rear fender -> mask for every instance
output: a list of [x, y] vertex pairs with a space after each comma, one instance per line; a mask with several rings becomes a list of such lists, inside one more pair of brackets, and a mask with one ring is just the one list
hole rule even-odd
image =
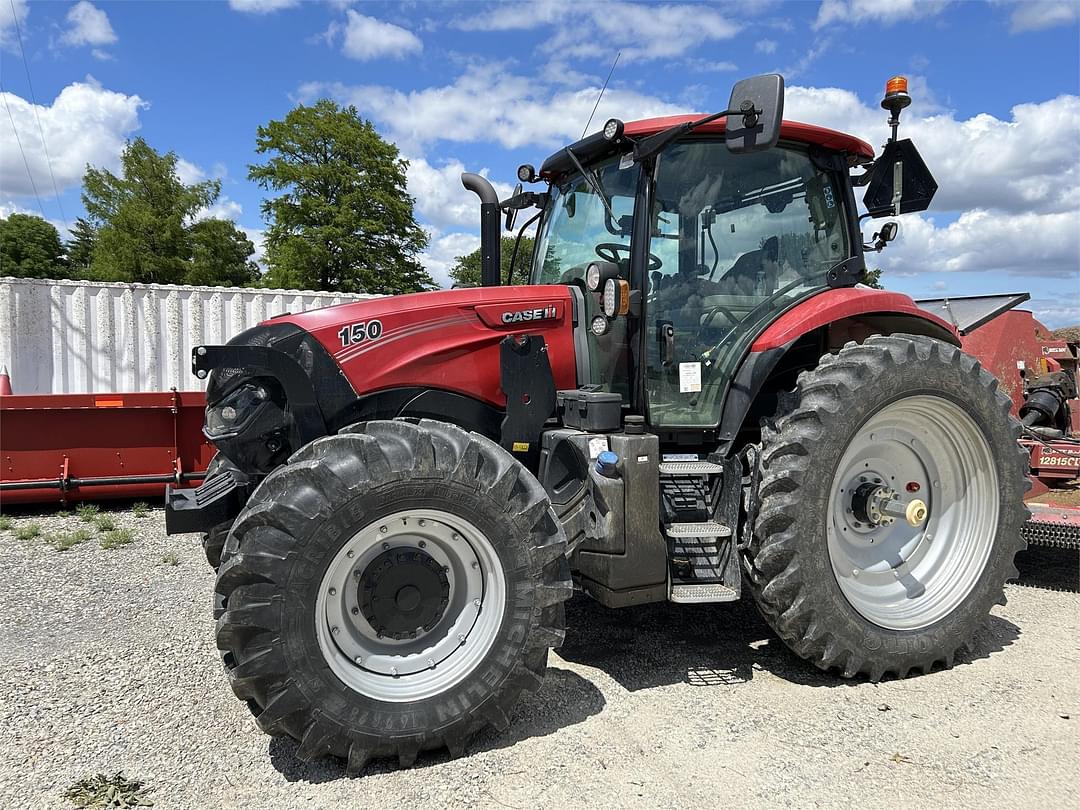
[[719, 431], [722, 452], [726, 454], [749, 441], [756, 441], [759, 434], [759, 419], [775, 413], [777, 393], [793, 389], [799, 371], [815, 366], [822, 355], [840, 348], [849, 341], [861, 342], [871, 335], [901, 333], [922, 335], [960, 346], [960, 339], [955, 329], [945, 321], [920, 308], [907, 296], [897, 293], [859, 288], [846, 288], [827, 291], [787, 311], [757, 337], [732, 381], [725, 404]]

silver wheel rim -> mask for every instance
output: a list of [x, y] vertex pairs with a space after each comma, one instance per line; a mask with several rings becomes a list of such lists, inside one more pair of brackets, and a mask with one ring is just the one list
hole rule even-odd
[[[493, 545], [470, 521], [441, 510], [421, 509], [398, 512], [367, 525], [349, 538], [334, 557], [320, 583], [315, 612], [317, 639], [326, 662], [344, 685], [369, 698], [393, 702], [416, 701], [447, 691], [477, 668], [491, 648], [501, 625], [506, 598], [506, 580]], [[416, 628], [416, 638], [392, 638], [379, 634], [366, 616], [361, 585], [370, 564], [390, 554], [411, 554], [419, 551], [442, 570], [446, 583], [447, 605], [432, 628]]]
[[[955, 403], [937, 396], [917, 395], [893, 402], [871, 417], [846, 448], [833, 480], [828, 509], [827, 546], [834, 574], [846, 599], [862, 616], [877, 625], [894, 630], [918, 630], [945, 618], [966, 600], [983, 573], [994, 542], [998, 520], [998, 478], [987, 439], [972, 418]], [[859, 521], [852, 509], [852, 492], [866, 482], [883, 484], [899, 494], [899, 502], [916, 497], [926, 502], [927, 518], [915, 527], [901, 517], [888, 526]]]

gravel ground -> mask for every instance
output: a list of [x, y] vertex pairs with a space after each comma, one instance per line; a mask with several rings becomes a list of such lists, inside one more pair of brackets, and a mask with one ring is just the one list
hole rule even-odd
[[[787, 653], [747, 603], [689, 608], [663, 604], [612, 612], [579, 596], [569, 606], [567, 643], [551, 662], [543, 690], [517, 704], [508, 733], [485, 733], [458, 761], [427, 753], [410, 771], [375, 762], [360, 779], [347, 780], [339, 763], [300, 763], [293, 743], [264, 736], [228, 688], [215, 651], [210, 613], [212, 577], [195, 536], [166, 538], [160, 508], [143, 517], [120, 511], [109, 514], [137, 534], [134, 544], [105, 551], [96, 536], [64, 552], [5, 530], [0, 541], [0, 808], [65, 807], [62, 791], [75, 780], [102, 771], [146, 779], [157, 808], [220, 807], [269, 808], [424, 806], [553, 807], [860, 806], [1080, 806], [1080, 601], [1077, 552], [1027, 554], [1025, 578], [1074, 591], [1009, 585], [1009, 605], [998, 609], [955, 669], [905, 681], [851, 684], [821, 673]], [[36, 522], [45, 533], [81, 527], [76, 515], [16, 515], [15, 528]]]

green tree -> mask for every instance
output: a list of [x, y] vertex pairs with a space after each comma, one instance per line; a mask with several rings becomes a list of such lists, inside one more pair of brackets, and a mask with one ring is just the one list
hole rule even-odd
[[268, 155], [266, 163], [249, 165], [249, 178], [269, 192], [284, 192], [263, 202], [262, 211], [268, 225], [266, 244], [269, 285], [345, 291], [398, 294], [432, 288], [434, 283], [417, 258], [427, 244], [427, 235], [414, 219], [413, 200], [406, 192], [406, 161], [400, 158], [397, 147], [381, 139], [371, 123], [361, 118], [353, 106], [343, 108], [325, 98], [311, 106], [299, 105], [281, 121], [271, 121], [257, 130], [256, 152]]
[[[448, 273], [455, 284], [461, 286], [481, 286], [481, 250], [478, 248], [467, 255], [456, 257], [454, 265]], [[534, 243], [532, 237], [522, 236], [515, 262], [514, 279], [521, 284], [527, 276], [532, 256]], [[507, 279], [514, 247], [515, 237], [503, 236], [501, 240], [500, 277], [504, 284]]]
[[80, 217], [76, 220], [71, 232], [71, 237], [65, 246], [67, 261], [72, 277], [79, 278], [85, 278], [89, 275], [97, 236], [96, 229], [85, 219]]
[[0, 276], [55, 279], [66, 278], [68, 274], [58, 231], [52, 224], [38, 216], [14, 213], [6, 219], [0, 219]]
[[255, 247], [229, 220], [196, 220], [196, 216], [220, 197], [220, 182], [215, 180], [186, 185], [178, 178], [176, 153], [159, 154], [140, 137], [128, 143], [121, 157], [121, 177], [105, 169], [88, 168], [84, 177], [82, 198], [91, 229], [95, 229], [89, 277], [112, 281], [233, 286], [253, 283], [257, 278], [250, 259]]
[[218, 219], [208, 219], [195, 223], [189, 230], [191, 249], [191, 264], [185, 276], [185, 283], [199, 285], [252, 286], [259, 281], [259, 268], [250, 258], [254, 252], [254, 246], [250, 239], [230, 221]]
[[881, 268], [875, 268], [873, 269], [867, 269], [864, 278], [861, 283], [869, 287], [876, 289], [884, 289], [884, 288], [880, 281], [882, 272]]

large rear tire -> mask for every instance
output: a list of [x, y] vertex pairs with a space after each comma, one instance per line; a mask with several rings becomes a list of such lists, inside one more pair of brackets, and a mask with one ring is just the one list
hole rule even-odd
[[261, 483], [230, 532], [216, 587], [220, 610], [216, 639], [235, 694], [247, 703], [264, 731], [299, 741], [298, 756], [306, 761], [331, 754], [347, 760], [347, 773], [357, 774], [370, 757], [396, 756], [402, 766], [409, 766], [421, 751], [445, 747], [456, 757], [481, 727], [506, 728], [510, 709], [523, 689], [535, 690], [542, 682], [549, 648], [561, 644], [564, 635], [563, 602], [572, 594], [564, 533], [538, 480], [491, 440], [442, 422], [373, 421], [309, 444]]
[[763, 429], [758, 515], [744, 561], [749, 587], [769, 625], [796, 653], [821, 668], [840, 670], [846, 678], [863, 674], [876, 681], [887, 674], [902, 677], [952, 665], [956, 651], [972, 638], [995, 603], [1004, 604], [1003, 582], [1017, 574], [1012, 560], [1024, 546], [1020, 531], [1028, 515], [1022, 497], [1028, 486], [1025, 457], [1018, 447], [1019, 425], [1009, 414], [1009, 399], [997, 390], [997, 381], [973, 359], [949, 344], [919, 335], [874, 336], [823, 358], [816, 369], [802, 373], [793, 394], [782, 398], [778, 417]]

